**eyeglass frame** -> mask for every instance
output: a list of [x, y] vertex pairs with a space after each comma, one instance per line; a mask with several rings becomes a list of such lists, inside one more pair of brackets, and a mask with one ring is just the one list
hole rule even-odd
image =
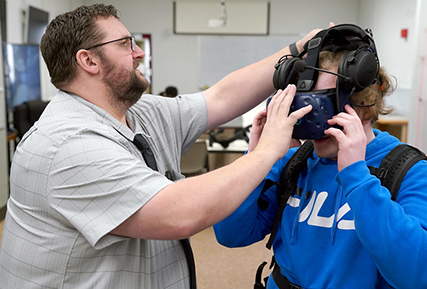
[[136, 45], [135, 36], [131, 35], [131, 36], [124, 37], [119, 39], [113, 40], [106, 42], [95, 45], [88, 48], [85, 48], [85, 50], [89, 50], [93, 48], [94, 48], [108, 44], [116, 42], [123, 40], [129, 39], [130, 41], [130, 43], [131, 49], [134, 53]]

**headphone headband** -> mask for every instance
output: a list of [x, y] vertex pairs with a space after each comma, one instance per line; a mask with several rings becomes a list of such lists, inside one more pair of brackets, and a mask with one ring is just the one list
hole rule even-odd
[[[310, 40], [304, 45], [304, 50], [297, 57], [301, 57], [307, 54], [305, 60], [308, 66], [319, 67], [319, 55], [321, 51], [326, 51], [337, 52], [345, 50], [351, 51], [353, 50], [357, 50], [361, 47], [368, 47], [374, 55], [376, 59], [379, 69], [379, 61], [376, 50], [375, 44], [372, 37], [372, 33], [368, 28], [366, 31], [359, 27], [353, 24], [341, 24], [320, 31]], [[306, 70], [301, 75], [297, 84], [297, 89], [303, 91], [309, 91], [313, 89], [317, 81], [318, 71], [312, 70]]]
[[[377, 79], [380, 67], [375, 45], [370, 30], [364, 30], [354, 24], [342, 24], [320, 31], [304, 45], [304, 49], [298, 56], [290, 57], [286, 55], [280, 58], [275, 67], [273, 83], [276, 89], [284, 89], [290, 84], [296, 84], [297, 92], [291, 106], [291, 112], [310, 103], [313, 107], [312, 111], [303, 117], [294, 128], [294, 137], [299, 138], [313, 139], [322, 137], [325, 129], [329, 128], [328, 119], [344, 110], [345, 105], [351, 104], [350, 98], [353, 93], [360, 91], [374, 83]], [[337, 76], [335, 92], [335, 96], [331, 97], [313, 90], [316, 86], [319, 71], [333, 74]], [[319, 65], [319, 56], [322, 51], [329, 51], [333, 52], [346, 51], [339, 62], [337, 72], [321, 69]]]

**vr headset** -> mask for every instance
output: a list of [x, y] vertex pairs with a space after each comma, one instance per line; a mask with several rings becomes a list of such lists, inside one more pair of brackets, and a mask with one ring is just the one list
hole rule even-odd
[[[313, 109], [296, 123], [293, 132], [293, 138], [300, 139], [321, 139], [324, 135], [324, 130], [330, 127], [326, 121], [344, 110], [345, 105], [350, 104], [350, 98], [353, 93], [360, 91], [376, 82], [380, 65], [372, 35], [369, 29], [364, 30], [354, 24], [342, 24], [321, 31], [305, 44], [303, 51], [297, 55], [283, 55], [276, 64], [273, 79], [273, 83], [276, 89], [285, 89], [288, 84], [296, 84], [297, 91], [290, 109], [290, 113], [304, 106], [312, 105]], [[319, 68], [319, 55], [321, 51], [339, 52], [343, 50], [349, 51], [340, 61], [337, 73], [324, 70]], [[319, 71], [337, 75], [336, 88], [324, 90], [314, 90], [317, 80]], [[267, 107], [270, 100], [267, 101]]]

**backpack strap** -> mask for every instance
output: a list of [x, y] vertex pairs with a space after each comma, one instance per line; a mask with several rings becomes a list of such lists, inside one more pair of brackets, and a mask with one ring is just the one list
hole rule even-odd
[[[381, 184], [389, 189], [392, 196], [391, 198], [395, 201], [402, 181], [409, 169], [416, 163], [421, 160], [427, 160], [427, 156], [423, 152], [416, 148], [407, 144], [402, 144], [397, 146], [387, 154], [381, 163], [379, 168], [368, 166], [370, 172], [381, 180]], [[291, 194], [297, 187], [299, 176], [303, 170], [307, 165], [307, 159], [311, 156], [314, 149], [313, 145], [311, 141], [306, 141], [290, 158], [282, 172], [281, 178], [279, 183], [267, 180], [263, 187], [262, 194], [276, 184], [279, 188], [280, 192], [278, 196], [279, 203], [279, 207], [268, 242], [266, 246], [270, 250], [274, 240], [284, 209]], [[267, 263], [263, 262], [258, 269], [256, 279], [256, 284], [255, 289], [266, 289], [262, 286], [261, 279], [261, 271]], [[268, 204], [265, 200], [260, 201], [261, 197], [257, 201], [261, 208], [262, 201]], [[292, 284], [290, 286], [296, 286]]]
[[269, 239], [266, 246], [270, 250], [275, 237], [284, 209], [290, 196], [295, 189], [297, 185], [300, 174], [307, 165], [307, 159], [312, 156], [314, 148], [312, 141], [307, 140], [303, 144], [292, 156], [287, 163], [282, 172], [282, 173], [279, 185], [279, 191], [280, 193], [278, 197], [279, 208], [275, 219]]
[[[397, 194], [400, 188], [401, 183], [407, 172], [414, 164], [421, 160], [427, 160], [427, 156], [423, 152], [416, 148], [407, 144], [402, 144], [397, 146], [386, 155], [379, 168], [369, 166], [370, 172], [381, 180], [381, 184], [390, 190], [393, 200], [396, 200]], [[305, 141], [303, 144], [291, 157], [284, 168], [279, 183], [267, 179], [262, 190], [261, 195], [270, 188], [276, 184], [279, 188], [278, 198], [279, 208], [274, 221], [271, 234], [267, 243], [266, 248], [270, 249], [275, 238], [284, 209], [290, 196], [297, 186], [298, 180], [301, 173], [307, 165], [307, 159], [311, 157], [314, 149], [312, 141]], [[257, 202], [262, 209], [268, 208], [268, 202], [260, 197]]]
[[[263, 261], [259, 266], [257, 270], [255, 279], [255, 283], [253, 288], [256, 289], [266, 289], [266, 285], [263, 284], [262, 283], [262, 272], [265, 266], [266, 264], [267, 266], [267, 262]], [[264, 283], [266, 284], [266, 282]]]
[[391, 199], [395, 201], [402, 182], [408, 170], [416, 163], [421, 160], [427, 160], [427, 156], [423, 152], [416, 148], [410, 145], [406, 144], [401, 144], [392, 149], [384, 158], [381, 163], [379, 168], [369, 166], [370, 172], [381, 180], [381, 184], [389, 189], [391, 195]]
[[269, 202], [261, 197], [266, 191], [275, 185], [280, 186], [279, 182], [276, 182], [270, 179], [266, 179], [263, 187], [261, 191], [260, 196], [257, 201], [259, 208], [263, 210], [267, 210], [268, 206], [269, 206]]

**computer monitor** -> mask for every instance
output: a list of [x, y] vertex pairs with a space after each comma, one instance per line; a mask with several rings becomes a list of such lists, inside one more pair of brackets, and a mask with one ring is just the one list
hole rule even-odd
[[40, 42], [42, 37], [49, 22], [49, 12], [45, 11], [32, 6], [28, 6], [26, 13], [25, 30], [25, 39], [24, 43], [40, 45]]
[[16, 106], [28, 100], [36, 100], [41, 99], [41, 88], [39, 56], [39, 46], [35, 45], [3, 43], [3, 62], [4, 68], [6, 104], [8, 111], [13, 111]]

